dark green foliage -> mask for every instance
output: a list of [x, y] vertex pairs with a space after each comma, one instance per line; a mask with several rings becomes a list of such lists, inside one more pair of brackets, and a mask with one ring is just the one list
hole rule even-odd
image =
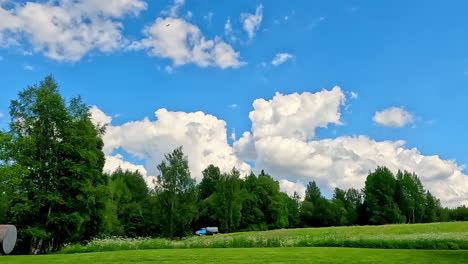
[[234, 168], [230, 174], [223, 174], [216, 184], [215, 192], [210, 196], [209, 201], [210, 206], [214, 209], [215, 213], [213, 217], [223, 232], [231, 232], [237, 230], [240, 223], [242, 205], [244, 194], [239, 172]]
[[366, 180], [364, 191], [365, 201], [369, 215], [369, 224], [383, 224], [404, 222], [398, 206], [395, 200], [395, 191], [397, 182], [391, 171], [384, 167], [378, 167], [375, 171], [369, 174]]
[[109, 186], [111, 193], [111, 200], [109, 206], [109, 211], [107, 215], [108, 235], [132, 237], [150, 236], [152, 227], [154, 228], [151, 222], [151, 208], [147, 208], [150, 201], [149, 190], [142, 175], [138, 172], [124, 171], [119, 168], [110, 175], [111, 182]]
[[395, 199], [399, 206], [400, 211], [405, 218], [408, 223], [418, 223], [423, 221], [424, 217], [424, 195], [425, 195], [423, 187], [419, 179], [416, 174], [412, 174], [408, 172], [404, 172], [398, 171], [397, 176], [397, 182], [395, 188]]
[[20, 238], [18, 248], [21, 252], [40, 253], [59, 249], [64, 243], [89, 239], [98, 234], [102, 221], [101, 215], [104, 208], [104, 199], [101, 199], [101, 187], [107, 185], [107, 178], [101, 173], [104, 165], [103, 143], [100, 137], [103, 130], [94, 126], [90, 119], [87, 106], [82, 103], [80, 98], [74, 99], [67, 105], [59, 93], [57, 85], [53, 78], [49, 76], [37, 86], [32, 86], [19, 93], [19, 98], [11, 102], [10, 113], [11, 119], [7, 151], [2, 151], [2, 160], [7, 161], [6, 174], [12, 176], [9, 181], [15, 181], [16, 187], [15, 195], [10, 199], [8, 212], [10, 221], [19, 226]]
[[[0, 222], [18, 225], [19, 233], [17, 252], [35, 254], [58, 250], [66, 243], [85, 242], [97, 237], [121, 236], [126, 237], [163, 237], [171, 238], [192, 235], [195, 230], [209, 226], [217, 226], [224, 232], [276, 229], [309, 226], [318, 226], [370, 224], [417, 223], [444, 221], [468, 221], [468, 209], [464, 206], [451, 209], [442, 207], [439, 200], [426, 190], [416, 174], [400, 170], [395, 177], [389, 169], [381, 167], [369, 173], [362, 191], [351, 188], [347, 190], [336, 188], [331, 200], [322, 196], [320, 189], [314, 181], [309, 182], [303, 202], [297, 193], [291, 197], [280, 191], [279, 183], [263, 170], [258, 176], [252, 173], [244, 179], [235, 168], [230, 173], [222, 173], [218, 167], [210, 165], [202, 172], [203, 177], [198, 186], [190, 174], [187, 158], [180, 147], [169, 153], [157, 167], [160, 173], [156, 181], [154, 190], [149, 190], [143, 177], [139, 172], [124, 171], [119, 169], [109, 175], [103, 174], [104, 158], [101, 136], [105, 129], [91, 123], [88, 107], [77, 97], [68, 103], [60, 96], [56, 82], [52, 77], [48, 77], [38, 85], [32, 86], [19, 93], [18, 99], [11, 102], [10, 113], [11, 119], [9, 131], [0, 132]], [[281, 242], [271, 239], [265, 246], [273, 246]], [[333, 245], [336, 241], [327, 241], [324, 245]], [[365, 241], [372, 247], [374, 241]], [[392, 241], [384, 247], [392, 247]]]
[[303, 222], [305, 226], [325, 226], [336, 225], [337, 220], [337, 212], [330, 201], [325, 198], [321, 196], [321, 192], [316, 183], [313, 181], [308, 184], [306, 191], [304, 201], [302, 204], [301, 213], [301, 217]]
[[289, 213], [288, 208], [290, 205], [291, 198], [281, 193], [279, 187], [279, 183], [263, 171], [257, 177], [252, 173], [245, 179], [244, 184], [246, 192], [242, 208], [242, 217], [241, 228], [245, 230], [262, 230], [278, 228], [284, 228], [290, 226], [289, 219]]
[[157, 199], [158, 215], [157, 221], [164, 235], [171, 238], [175, 236], [183, 236], [189, 232], [189, 228], [196, 215], [196, 197], [195, 180], [190, 175], [187, 158], [184, 155], [181, 147], [176, 149], [171, 153], [165, 155], [165, 160], [160, 163], [157, 167], [161, 174], [157, 178], [157, 184], [155, 190]]

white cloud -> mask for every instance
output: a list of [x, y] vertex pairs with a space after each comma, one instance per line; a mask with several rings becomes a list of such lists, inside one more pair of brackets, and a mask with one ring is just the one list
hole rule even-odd
[[310, 181], [315, 180], [326, 194], [331, 195], [334, 188], [363, 188], [367, 173], [380, 166], [386, 166], [395, 172], [399, 169], [406, 170], [417, 173], [426, 188], [441, 199], [442, 203], [447, 206], [455, 206], [464, 202], [468, 196], [468, 175], [463, 174], [464, 167], [451, 160], [443, 160], [438, 155], [426, 156], [419, 152], [416, 148], [411, 149], [405, 148], [405, 141], [376, 141], [366, 136], [340, 137], [332, 139], [313, 140], [316, 127], [326, 127], [328, 123], [340, 124], [340, 113], [344, 95], [338, 86], [329, 91], [323, 91], [313, 94], [309, 93], [285, 95], [276, 95], [272, 100], [256, 99], [253, 105], [254, 109], [249, 115], [252, 122], [252, 133], [245, 131], [240, 139], [233, 144], [234, 152], [240, 159], [254, 162], [257, 170], [264, 169], [276, 179], [281, 181], [282, 189], [291, 192], [293, 187], [298, 188]]
[[458, 165], [453, 161], [442, 160], [439, 156], [424, 156], [416, 149], [406, 149], [402, 141], [388, 141], [378, 142], [365, 136], [343, 137], [308, 142], [290, 138], [278, 137], [269, 137], [256, 140], [255, 147], [257, 157], [255, 161], [257, 168], [264, 168], [278, 179], [286, 178], [290, 180], [305, 182], [314, 180], [330, 195], [335, 187], [348, 188], [363, 188], [366, 175], [378, 166], [386, 166], [395, 172], [399, 169], [406, 170], [417, 173], [425, 186], [446, 205], [458, 205], [461, 200], [468, 195], [468, 176], [462, 173], [463, 167]]
[[58, 1], [49, 1], [45, 3], [27, 2], [21, 4], [17, 2], [11, 9], [5, 9], [0, 2], [0, 46], [22, 45], [23, 40], [27, 40], [34, 52], [42, 53], [49, 58], [60, 61], [77, 61], [91, 51], [110, 52], [122, 47], [125, 43], [125, 39], [121, 33], [123, 27], [120, 20], [127, 15], [138, 15], [140, 11], [146, 9], [146, 2], [139, 0], [110, 0], [106, 1], [96, 0], [60, 0]]
[[167, 73], [172, 74], [174, 70], [173, 67], [169, 66], [165, 66], [165, 70]]
[[302, 199], [305, 197], [306, 188], [304, 184], [300, 182], [293, 182], [283, 179], [284, 180], [279, 180], [280, 190], [286, 193], [290, 196], [293, 196], [295, 191]]
[[258, 5], [260, 6], [257, 6], [255, 14], [246, 13], [242, 13], [241, 16], [241, 22], [242, 20], [244, 30], [248, 33], [249, 38], [251, 39], [254, 37], [256, 32], [259, 28], [263, 18], [263, 5]]
[[[175, 112], [160, 109], [155, 112], [157, 120], [152, 121], [147, 118], [130, 122], [117, 126], [112, 126], [112, 119], [96, 107], [91, 108], [93, 121], [109, 125], [104, 136], [106, 160], [106, 171], [119, 167], [142, 171], [150, 184], [152, 177], [147, 175], [157, 175], [156, 166], [163, 158], [164, 154], [181, 145], [188, 156], [192, 175], [200, 179], [202, 170], [210, 164], [218, 165], [223, 171], [228, 171], [234, 166], [240, 169], [243, 174], [247, 174], [251, 168], [243, 161], [254, 161], [256, 170], [264, 169], [280, 182], [281, 189], [291, 195], [295, 190], [303, 197], [305, 185], [310, 181], [315, 180], [323, 191], [330, 196], [334, 188], [363, 188], [367, 174], [378, 166], [386, 166], [394, 172], [400, 169], [417, 173], [426, 188], [439, 198], [445, 206], [456, 206], [466, 202], [468, 195], [468, 175], [463, 173], [464, 167], [451, 160], [445, 160], [436, 155], [424, 155], [415, 148], [405, 148], [405, 141], [376, 141], [366, 136], [347, 136], [318, 140], [314, 139], [316, 127], [326, 127], [330, 124], [340, 124], [341, 108], [345, 100], [345, 95], [339, 87], [335, 87], [331, 90], [324, 90], [320, 92], [284, 95], [276, 94], [271, 100], [257, 99], [254, 103], [254, 109], [249, 116], [252, 122], [252, 132], [244, 132], [241, 138], [234, 142], [232, 147], [228, 144], [226, 123], [213, 116], [198, 112], [193, 113]], [[145, 161], [145, 166], [131, 164], [118, 155], [112, 153], [119, 148]], [[235, 139], [235, 133], [230, 133], [231, 139]]]
[[235, 35], [233, 29], [232, 23], [230, 18], [229, 16], [224, 26], [224, 34], [228, 41], [232, 43], [237, 41], [238, 39]]
[[350, 99], [357, 99], [358, 97], [358, 93], [356, 92], [351, 91], [350, 94]]
[[169, 17], [167, 18], [157, 18], [155, 22], [144, 30], [146, 37], [140, 41], [133, 43], [129, 48], [137, 50], [143, 49], [148, 50], [150, 55], [171, 59], [175, 66], [189, 64], [195, 64], [202, 67], [213, 66], [223, 68], [221, 69], [241, 67], [244, 63], [240, 61], [240, 54], [227, 44], [217, 37], [213, 40], [206, 40], [198, 27], [182, 19], [178, 18]]
[[[234, 154], [232, 149], [227, 140], [226, 123], [211, 115], [207, 115], [202, 112], [189, 113], [181, 112], [171, 112], [161, 108], [155, 112], [156, 121], [151, 121], [147, 118], [139, 121], [128, 122], [119, 126], [108, 125], [104, 138], [104, 151], [109, 164], [120, 164], [117, 157], [111, 153], [116, 149], [121, 148], [131, 155], [146, 161], [146, 169], [150, 175], [157, 175], [156, 165], [161, 162], [165, 154], [170, 152], [179, 146], [183, 146], [184, 152], [188, 157], [192, 175], [200, 181], [202, 170], [211, 164], [219, 166], [222, 171], [227, 172], [236, 166], [244, 175], [250, 172], [250, 166], [238, 159]], [[96, 107], [92, 107], [90, 111], [94, 120], [103, 123], [113, 120]], [[111, 165], [106, 165], [111, 169]]]
[[224, 26], [224, 29], [225, 35], [229, 36], [231, 35], [233, 30], [232, 27], [231, 21], [230, 18], [228, 18]]
[[214, 14], [213, 12], [208, 12], [208, 14], [204, 16], [203, 15], [203, 19], [205, 19], [208, 23], [209, 25], [210, 23], [211, 25]]
[[161, 14], [170, 16], [171, 17], [178, 17], [178, 13], [180, 8], [185, 4], [185, 0], [173, 0], [173, 4], [171, 5], [167, 8], [161, 12]]
[[276, 54], [274, 59], [272, 60], [271, 64], [275, 66], [278, 66], [284, 63], [289, 60], [290, 60], [294, 58], [294, 55], [287, 53], [279, 53], [277, 54]]
[[34, 71], [35, 69], [35, 67], [31, 65], [27, 64], [23, 66], [23, 69], [27, 71]]
[[104, 172], [109, 173], [109, 174], [120, 168], [125, 171], [125, 170], [132, 171], [136, 171], [140, 172], [145, 180], [146, 184], [147, 182], [148, 187], [153, 188], [155, 184], [154, 185], [155, 176], [152, 176], [148, 175], [147, 171], [144, 166], [140, 165], [136, 165], [132, 163], [123, 160], [123, 156], [119, 154], [115, 155], [108, 155], [106, 156], [106, 160], [104, 168]]
[[398, 107], [391, 107], [379, 112], [376, 112], [373, 118], [374, 122], [381, 125], [391, 127], [399, 128], [404, 126], [414, 121], [414, 119], [413, 115], [402, 108]]
[[278, 93], [270, 100], [258, 99], [253, 102], [254, 111], [249, 114], [249, 117], [252, 121], [252, 131], [254, 136], [258, 138], [278, 135], [303, 139], [312, 139], [315, 135], [315, 128], [320, 127], [325, 127], [330, 123], [341, 124], [339, 108], [345, 102], [345, 97], [340, 87], [335, 86], [331, 91], [325, 90], [315, 93], [305, 92], [301, 94], [296, 93], [285, 95]]
[[96, 106], [92, 106], [90, 109], [91, 116], [91, 120], [92, 120], [94, 124], [101, 126], [105, 126], [110, 124], [112, 120], [112, 117], [107, 115]]
[[0, 118], [4, 117], [4, 114], [0, 112]]
[[230, 136], [231, 140], [235, 141], [236, 140], [236, 136], [235, 129], [233, 128]]

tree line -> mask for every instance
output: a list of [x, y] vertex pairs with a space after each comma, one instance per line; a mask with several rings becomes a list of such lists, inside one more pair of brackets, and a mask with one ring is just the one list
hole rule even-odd
[[443, 221], [468, 221], [468, 210], [465, 206], [452, 209], [442, 207], [438, 199], [425, 189], [416, 174], [400, 170], [396, 175], [384, 167], [379, 167], [367, 176], [363, 190], [351, 188], [347, 190], [336, 188], [331, 199], [325, 198], [314, 181], [308, 183], [304, 198], [295, 193], [291, 197], [280, 191], [279, 183], [264, 171], [244, 177], [234, 168], [228, 173], [221, 172], [218, 167], [211, 165], [201, 172], [203, 176], [199, 184], [191, 177], [187, 158], [180, 147], [165, 155], [165, 159], [157, 166], [159, 173], [154, 183], [154, 188], [149, 189], [141, 173], [119, 169], [109, 174], [103, 172], [105, 158], [102, 151], [104, 127], [94, 125], [89, 114], [89, 107], [78, 97], [67, 102], [60, 94], [57, 83], [50, 75], [42, 81], [20, 92], [17, 99], [11, 102], [9, 131], [0, 131], [0, 222], [18, 226], [19, 236], [16, 253], [40, 254], [58, 250], [68, 243], [85, 242], [97, 237], [123, 236], [128, 237], [162, 237], [173, 238], [193, 235], [195, 230], [208, 226], [218, 226], [222, 232], [229, 232], [286, 228], [402, 223], [421, 223]]

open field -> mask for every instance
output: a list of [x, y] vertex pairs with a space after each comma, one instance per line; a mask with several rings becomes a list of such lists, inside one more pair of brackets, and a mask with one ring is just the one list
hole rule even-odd
[[78, 253], [143, 249], [208, 248], [256, 248], [279, 247], [343, 247], [366, 248], [413, 249], [437, 249], [441, 250], [468, 249], [468, 222], [452, 222], [450, 223], [414, 224], [398, 225], [370, 226], [337, 227], [294, 229], [290, 229], [256, 232], [235, 233], [205, 237], [192, 237], [181, 240], [153, 239], [109, 239], [95, 240], [86, 245], [71, 245], [63, 249], [60, 253]]
[[1, 257], [1, 263], [16, 264], [24, 263], [33, 264], [44, 264], [65, 263], [69, 264], [96, 263], [102, 264], [111, 263], [182, 263], [221, 263], [225, 264], [232, 263], [305, 263], [406, 263], [468, 263], [468, 251], [462, 250], [457, 251], [433, 250], [364, 249], [348, 248], [248, 248], [246, 249], [187, 249], [143, 250], [72, 254], [62, 254], [38, 256], [5, 256]]

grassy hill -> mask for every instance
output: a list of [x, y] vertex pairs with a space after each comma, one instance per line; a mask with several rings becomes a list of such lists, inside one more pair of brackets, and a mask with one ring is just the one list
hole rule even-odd
[[96, 263], [102, 264], [129, 263], [164, 263], [168, 264], [191, 263], [195, 264], [214, 263], [278, 263], [340, 263], [413, 263], [449, 263], [454, 264], [465, 263], [468, 258], [468, 251], [424, 250], [372, 249], [340, 248], [250, 248], [232, 249], [215, 249], [143, 250], [90, 253], [76, 254], [62, 254], [39, 256], [0, 256], [0, 263], [18, 264], [22, 263], [35, 264], [46, 264], [65, 263], [69, 264]]
[[277, 247], [341, 247], [399, 249], [468, 249], [468, 222], [451, 222], [448, 223], [414, 224], [374, 226], [335, 227], [319, 228], [287, 229], [267, 231], [235, 233], [204, 237], [192, 237], [180, 240], [154, 239], [145, 238], [137, 239], [109, 239], [95, 240], [85, 245], [69, 245], [59, 253], [77, 253], [142, 249], [207, 248], [254, 248]]

